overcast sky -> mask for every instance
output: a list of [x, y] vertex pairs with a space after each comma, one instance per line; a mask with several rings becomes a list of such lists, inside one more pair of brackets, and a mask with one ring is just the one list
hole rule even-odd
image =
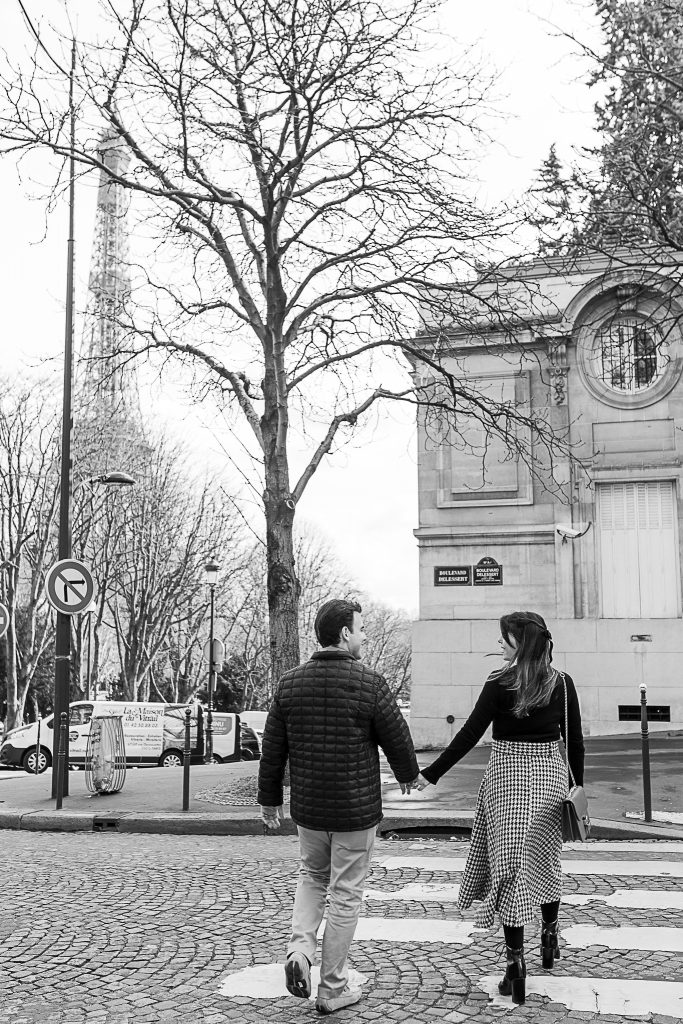
[[[484, 68], [498, 70], [497, 106], [503, 116], [495, 122], [496, 145], [491, 148], [481, 166], [481, 195], [496, 200], [523, 192], [554, 141], [566, 157], [573, 147], [591, 144], [592, 99], [585, 85], [585, 64], [575, 56], [576, 47], [560, 35], [562, 29], [588, 40], [597, 38], [591, 3], [568, 0], [449, 0], [444, 9], [444, 28], [461, 42], [479, 45]], [[299, 506], [299, 514], [326, 534], [362, 587], [377, 599], [417, 614], [417, 546], [412, 532], [417, 526], [417, 488], [414, 425], [408, 412], [392, 409], [384, 413], [370, 444], [366, 436], [320, 468]], [[18, 177], [12, 158], [0, 159], [0, 187], [3, 200], [3, 244], [0, 250], [0, 307], [2, 311], [0, 349], [5, 370], [46, 354], [59, 358], [63, 346], [66, 236], [66, 209], [58, 209], [46, 224], [42, 203], [30, 198], [31, 187]], [[95, 188], [81, 191], [77, 216], [77, 277], [82, 294], [90, 256]], [[21, 25], [16, 0], [2, 0], [0, 7], [0, 38], [10, 53], [20, 47]], [[161, 402], [161, 413], [172, 419], [174, 429], [196, 422], [190, 405], [174, 393], [171, 401]], [[64, 5], [58, 0], [26, 0], [26, 7], [35, 14], [51, 11], [58, 16]], [[218, 460], [221, 447], [205, 434], [201, 443], [213, 449]]]

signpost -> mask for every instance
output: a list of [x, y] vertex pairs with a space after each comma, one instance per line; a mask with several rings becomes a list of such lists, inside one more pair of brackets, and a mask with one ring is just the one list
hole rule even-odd
[[[89, 569], [83, 563], [66, 556], [53, 565], [47, 574], [45, 584], [48, 601], [57, 611], [57, 625], [55, 649], [55, 693], [54, 718], [52, 794], [57, 802], [56, 807], [61, 808], [62, 797], [68, 795], [68, 735], [65, 729], [57, 728], [57, 722], [68, 721], [71, 654], [71, 629], [70, 616], [82, 612], [88, 607], [94, 596], [94, 582]], [[60, 538], [60, 555], [65, 550], [70, 553], [70, 519], [69, 492], [62, 487], [62, 493], [67, 495], [66, 504], [61, 513]], [[62, 463], [66, 457], [62, 450]], [[63, 752], [60, 745], [63, 741]]]
[[9, 612], [4, 604], [0, 603], [0, 638], [4, 636], [7, 631], [9, 623]]
[[45, 586], [48, 600], [57, 611], [69, 615], [84, 612], [90, 605], [94, 596], [94, 581], [89, 569], [81, 562], [74, 559], [64, 559], [57, 562], [47, 573]]

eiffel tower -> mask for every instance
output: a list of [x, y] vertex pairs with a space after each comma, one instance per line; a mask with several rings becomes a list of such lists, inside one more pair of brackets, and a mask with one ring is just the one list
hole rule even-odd
[[76, 375], [75, 398], [75, 450], [80, 476], [116, 470], [139, 476], [150, 453], [144, 440], [137, 376], [130, 356], [126, 354], [127, 308], [131, 293], [127, 217], [128, 201], [125, 189], [117, 179], [124, 175], [130, 163], [130, 153], [120, 137], [105, 133], [98, 146], [98, 154], [103, 167], [100, 173], [95, 224], [83, 337]]

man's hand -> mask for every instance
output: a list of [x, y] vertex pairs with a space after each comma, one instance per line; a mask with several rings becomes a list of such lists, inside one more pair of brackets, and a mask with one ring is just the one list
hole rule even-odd
[[426, 786], [431, 785], [420, 772], [415, 779], [408, 783], [400, 783], [402, 793], [406, 794], [410, 794], [412, 790], [422, 791]]
[[261, 819], [265, 827], [269, 830], [277, 830], [280, 826], [280, 821], [284, 818], [282, 806], [272, 807], [260, 805], [260, 813]]
[[400, 783], [401, 792], [404, 794], [410, 794], [413, 789], [420, 791], [430, 784], [428, 782], [420, 772], [415, 779], [407, 783]]

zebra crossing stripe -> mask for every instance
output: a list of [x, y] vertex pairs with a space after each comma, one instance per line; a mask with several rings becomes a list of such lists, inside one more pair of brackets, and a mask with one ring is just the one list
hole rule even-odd
[[[586, 906], [594, 903], [603, 906], [625, 909], [677, 910], [683, 911], [683, 892], [663, 890], [631, 889], [617, 889], [614, 893], [566, 894], [562, 896], [562, 905]], [[460, 885], [451, 883], [424, 883], [414, 882], [392, 890], [366, 889], [364, 896], [365, 901], [388, 902], [435, 902], [443, 904], [457, 903]]]
[[[683, 1019], [683, 984], [676, 982], [663, 982], [639, 979], [590, 978], [578, 976], [564, 976], [539, 975], [526, 977], [526, 995], [535, 994], [548, 997], [554, 1002], [564, 1004], [571, 1011], [631, 1016], [650, 1016], [653, 1012], [679, 1020]], [[498, 983], [501, 976], [500, 972], [496, 975], [489, 975], [480, 979], [477, 987], [488, 994], [494, 1005], [512, 1011], [518, 1009], [509, 999], [498, 994]]]
[[632, 950], [643, 950], [667, 952], [683, 952], [683, 928], [643, 926], [630, 926], [612, 927], [588, 925], [572, 925], [562, 929], [562, 935], [566, 943], [571, 946], [585, 948], [592, 946], [606, 946], [611, 949]]
[[[631, 876], [683, 878], [683, 862], [659, 861], [628, 861], [582, 860], [562, 859], [562, 872], [569, 875]], [[388, 871], [406, 868], [450, 873], [463, 872], [467, 858], [460, 857], [422, 856], [398, 856], [381, 857], [375, 865], [384, 868]]]
[[[354, 936], [354, 941], [368, 941], [437, 943], [469, 945], [473, 943], [472, 932], [478, 930], [474, 921], [460, 920], [443, 920], [431, 918], [404, 918], [360, 917]], [[318, 937], [322, 936], [327, 920], [324, 920], [318, 933]]]
[[677, 891], [637, 889], [617, 889], [612, 894], [602, 893], [583, 894], [579, 893], [563, 895], [561, 903], [578, 906], [583, 906], [595, 903], [616, 908], [630, 909], [683, 910], [683, 892]]
[[385, 902], [395, 901], [400, 902], [424, 902], [457, 903], [460, 886], [456, 884], [412, 883], [406, 885], [401, 889], [389, 891], [385, 890], [367, 889], [364, 894], [364, 899]]
[[[602, 841], [593, 840], [586, 843], [571, 842], [563, 844], [563, 851], [568, 852], [580, 852], [584, 853], [593, 852], [629, 852], [635, 855], [648, 852], [661, 853], [665, 851], [669, 853], [678, 853], [683, 852], [683, 842], [666, 840], [661, 840], [650, 842], [639, 840], [606, 840]], [[449, 848], [460, 850], [469, 845], [467, 840], [456, 842], [449, 840]], [[424, 841], [410, 844], [410, 849], [424, 852], [427, 845]]]
[[[272, 963], [268, 964], [260, 964], [233, 972], [223, 977], [218, 994], [230, 998], [277, 999], [289, 996], [285, 986], [284, 963]], [[350, 967], [348, 980], [351, 987], [360, 987], [368, 981], [367, 976]], [[314, 965], [311, 969], [311, 1000], [315, 999], [320, 979], [320, 968]]]

